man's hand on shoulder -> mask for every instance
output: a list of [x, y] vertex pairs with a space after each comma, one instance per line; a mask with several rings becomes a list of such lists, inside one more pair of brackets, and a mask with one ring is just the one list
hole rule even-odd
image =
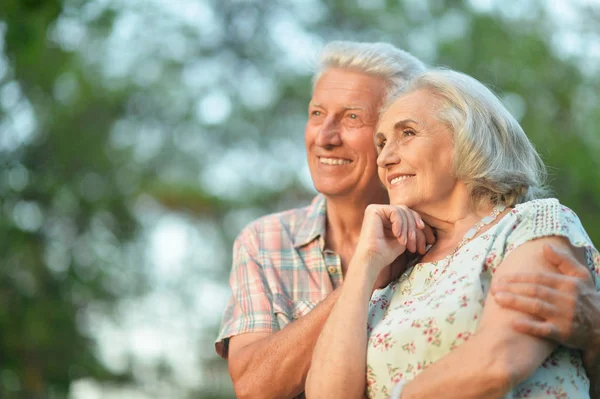
[[598, 357], [596, 351], [600, 350], [600, 294], [596, 291], [589, 269], [571, 254], [547, 245], [544, 248], [544, 257], [556, 267], [556, 273], [518, 273], [493, 281], [491, 291], [500, 306], [513, 309], [539, 317], [540, 321], [520, 320], [515, 322], [514, 327], [518, 332], [553, 340], [565, 346], [584, 350], [586, 356]]

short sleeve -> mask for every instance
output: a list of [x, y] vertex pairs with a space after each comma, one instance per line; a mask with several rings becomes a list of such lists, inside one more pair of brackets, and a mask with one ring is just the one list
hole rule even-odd
[[257, 259], [257, 249], [253, 242], [251, 232], [247, 231], [241, 233], [234, 243], [232, 269], [229, 282], [232, 294], [223, 316], [220, 332], [216, 341], [215, 346], [217, 353], [225, 359], [228, 355], [228, 341], [230, 337], [249, 332], [273, 332], [279, 330], [279, 325], [273, 311], [273, 297], [266, 280], [263, 268]]
[[583, 227], [581, 221], [573, 211], [555, 199], [543, 199], [532, 201], [519, 205], [512, 211], [516, 217], [516, 221], [506, 243], [506, 255], [524, 243], [538, 238], [556, 236], [567, 238], [573, 247], [585, 249], [587, 265], [591, 272], [597, 287], [600, 291], [600, 256]]

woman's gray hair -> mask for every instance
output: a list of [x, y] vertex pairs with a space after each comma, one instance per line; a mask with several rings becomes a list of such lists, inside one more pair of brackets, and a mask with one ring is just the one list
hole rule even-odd
[[317, 69], [313, 77], [313, 89], [324, 71], [330, 68], [348, 69], [383, 78], [387, 83], [387, 89], [386, 94], [395, 93], [399, 90], [415, 75], [424, 71], [426, 67], [421, 61], [409, 53], [399, 49], [390, 44], [381, 42], [369, 43], [346, 41], [332, 41], [322, 49]]
[[454, 137], [454, 175], [466, 184], [475, 203], [504, 203], [509, 206], [546, 196], [548, 192], [544, 185], [546, 177], [546, 168], [539, 155], [519, 124], [493, 92], [477, 80], [465, 74], [450, 70], [438, 68], [429, 70], [415, 77], [399, 92], [387, 100], [386, 108], [398, 98], [421, 89], [427, 89], [439, 99], [437, 118], [451, 127]]

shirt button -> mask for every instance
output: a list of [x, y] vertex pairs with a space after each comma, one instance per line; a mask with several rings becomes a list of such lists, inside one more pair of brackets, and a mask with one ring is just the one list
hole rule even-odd
[[333, 266], [329, 266], [328, 268], [328, 272], [331, 274], [336, 274], [337, 272], [337, 267]]

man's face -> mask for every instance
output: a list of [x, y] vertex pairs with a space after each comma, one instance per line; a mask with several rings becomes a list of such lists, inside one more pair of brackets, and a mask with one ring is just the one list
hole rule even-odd
[[350, 196], [354, 198], [372, 198], [380, 195], [383, 189], [377, 175], [377, 153], [373, 140], [374, 130], [377, 123], [378, 109], [381, 105], [385, 91], [385, 81], [381, 78], [349, 70], [332, 68], [325, 71], [317, 82], [309, 105], [307, 122], [305, 132], [305, 142], [310, 171], [316, 190], [329, 197]]

